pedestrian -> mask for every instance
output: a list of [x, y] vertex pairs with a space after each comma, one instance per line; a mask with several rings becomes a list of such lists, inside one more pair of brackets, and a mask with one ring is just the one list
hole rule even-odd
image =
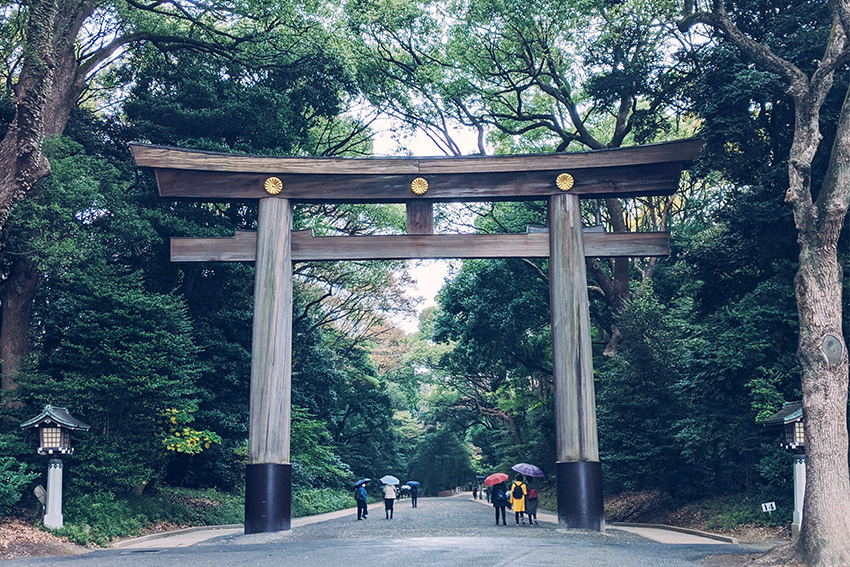
[[388, 484], [384, 486], [384, 501], [385, 507], [386, 519], [393, 519], [393, 510], [394, 502], [396, 495], [396, 490], [394, 485]]
[[476, 483], [472, 488], [472, 493], [473, 499], [477, 499], [478, 495], [478, 486]]
[[537, 515], [538, 503], [539, 503], [537, 490], [532, 485], [532, 479], [529, 477], [527, 485], [528, 490], [526, 502], [526, 515], [528, 516], [529, 524], [534, 525], [537, 521]]
[[418, 488], [420, 488], [416, 485], [412, 485], [411, 488], [410, 492], [412, 504], [412, 508], [417, 508], [418, 504]]
[[515, 516], [516, 524], [519, 525], [521, 519], [524, 526], [525, 522], [525, 498], [527, 494], [527, 490], [526, 486], [523, 482], [523, 476], [520, 474], [516, 474], [516, 479], [512, 484], [510, 490], [510, 502], [512, 505]]
[[506, 526], [506, 508], [509, 502], [509, 498], [504, 483], [499, 484], [494, 486], [491, 491], [491, 498], [495, 511], [496, 525], [499, 525], [499, 519], [501, 514], [502, 524]]
[[491, 502], [491, 498], [492, 488], [489, 486], [485, 486], [484, 491], [484, 493], [486, 497], [486, 501], [489, 503]]
[[357, 505], [357, 520], [366, 519], [368, 514], [367, 505], [367, 494], [365, 486], [367, 482], [364, 482], [357, 487], [355, 491], [355, 497]]

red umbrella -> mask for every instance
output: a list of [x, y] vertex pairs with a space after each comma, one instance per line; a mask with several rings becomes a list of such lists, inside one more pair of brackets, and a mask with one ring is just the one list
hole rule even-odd
[[494, 473], [487, 477], [484, 481], [484, 486], [493, 486], [501, 483], [509, 479], [508, 475], [504, 473]]

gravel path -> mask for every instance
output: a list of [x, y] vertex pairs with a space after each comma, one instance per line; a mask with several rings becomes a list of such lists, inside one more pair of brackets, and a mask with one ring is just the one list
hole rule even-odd
[[300, 567], [399, 567], [441, 567], [514, 566], [533, 567], [554, 566], [635, 567], [723, 567], [740, 565], [753, 548], [728, 544], [666, 545], [615, 529], [602, 533], [563, 529], [552, 523], [515, 526], [511, 515], [508, 526], [496, 526], [492, 507], [463, 496], [448, 498], [422, 498], [417, 509], [411, 509], [409, 500], [399, 503], [392, 520], [385, 519], [382, 503], [370, 505], [369, 520], [357, 521], [354, 514], [295, 528], [287, 532], [245, 535], [223, 535], [186, 547], [170, 547], [164, 541], [161, 548], [100, 550], [73, 558], [12, 560], [3, 564], [9, 567], [53, 566], [58, 567], [223, 567], [231, 566], [274, 567], [291, 564]]
[[288, 532], [234, 536], [212, 540], [219, 542], [225, 539], [234, 543], [248, 544], [278, 541], [310, 541], [334, 539], [389, 539], [455, 537], [477, 537], [538, 538], [567, 537], [571, 534], [586, 540], [608, 541], [613, 537], [621, 537], [628, 541], [636, 541], [644, 539], [617, 531], [617, 535], [563, 529], [552, 523], [542, 523], [533, 525], [515, 525], [514, 514], [508, 509], [506, 516], [509, 524], [496, 526], [493, 506], [464, 496], [447, 498], [420, 498], [417, 509], [412, 508], [408, 499], [395, 504], [394, 518], [386, 520], [382, 501], [370, 504], [368, 520], [356, 521], [356, 514], [316, 524], [295, 528]]

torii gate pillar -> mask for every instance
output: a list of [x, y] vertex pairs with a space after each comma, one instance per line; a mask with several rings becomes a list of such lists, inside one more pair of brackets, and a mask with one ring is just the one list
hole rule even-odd
[[557, 453], [556, 459], [558, 518], [560, 524], [573, 528], [597, 530], [604, 529], [604, 517], [601, 464], [599, 460], [589, 316], [589, 304], [587, 292], [585, 257], [578, 195], [560, 194], [549, 197], [550, 283], [551, 326], [553, 339], [554, 393]]
[[291, 526], [291, 474], [290, 451], [292, 311], [292, 282], [291, 239], [292, 207], [289, 199], [265, 198], [259, 200], [259, 210], [256, 259], [250, 402], [249, 462], [246, 471], [245, 534], [290, 530]]

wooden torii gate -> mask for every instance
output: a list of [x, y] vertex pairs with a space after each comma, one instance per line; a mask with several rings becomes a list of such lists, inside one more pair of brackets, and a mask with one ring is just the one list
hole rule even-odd
[[[567, 527], [596, 530], [604, 529], [601, 464], [599, 460], [585, 263], [585, 257], [645, 257], [669, 255], [669, 233], [583, 233], [579, 205], [580, 198], [632, 197], [643, 195], [671, 195], [677, 190], [682, 168], [698, 156], [703, 142], [694, 140], [570, 154], [447, 158], [279, 158], [229, 155], [134, 144], [131, 148], [138, 166], [154, 168], [161, 197], [207, 201], [260, 201], [257, 232], [239, 232], [232, 238], [176, 238], [171, 241], [172, 262], [249, 261], [256, 262], [250, 404], [249, 462], [246, 473], [245, 533], [283, 531], [291, 528], [290, 400], [291, 381], [292, 263], [307, 261], [436, 258], [549, 257], [557, 454], [556, 471], [559, 522]], [[548, 200], [548, 233], [433, 235], [433, 203], [438, 202]], [[406, 203], [408, 234], [387, 236], [315, 237], [308, 231], [291, 231], [293, 203]]]

